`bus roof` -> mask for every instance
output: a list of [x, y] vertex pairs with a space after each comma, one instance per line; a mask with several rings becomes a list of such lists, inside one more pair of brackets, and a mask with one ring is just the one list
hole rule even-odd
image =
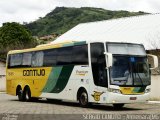
[[[69, 46], [73, 46], [86, 44], [90, 42], [84, 41], [70, 41], [61, 43], [53, 44], [45, 44], [39, 45], [34, 48], [25, 49], [19, 50], [12, 50], [7, 53], [9, 54], [22, 53], [27, 52], [36, 51], [48, 49], [57, 48], [65, 47]], [[138, 43], [133, 43], [129, 42], [131, 43], [127, 42], [105, 42], [108, 43], [113, 43], [118, 44], [116, 43], [127, 44], [136, 44]], [[89, 43], [91, 43], [95, 43], [100, 42], [104, 43], [104, 41], [93, 41]], [[141, 45], [143, 44], [138, 44]]]
[[59, 48], [68, 46], [72, 46], [86, 44], [86, 41], [82, 41], [76, 42], [78, 41], [74, 42], [76, 41], [70, 41], [61, 43], [53, 44], [45, 44], [39, 45], [34, 48], [25, 49], [19, 50], [12, 50], [8, 52], [8, 54], [23, 53], [24, 52], [37, 51], [47, 49], [55, 48]]

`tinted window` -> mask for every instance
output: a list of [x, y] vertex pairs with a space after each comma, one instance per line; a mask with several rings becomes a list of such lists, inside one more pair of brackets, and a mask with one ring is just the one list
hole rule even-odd
[[83, 45], [79, 46], [75, 46], [73, 47], [73, 51], [72, 64], [81, 65], [89, 64], [88, 63], [88, 49], [87, 45]]
[[43, 66], [43, 61], [44, 55], [43, 51], [39, 51], [37, 52], [33, 52], [32, 62], [32, 66], [35, 67], [39, 67]]
[[44, 53], [44, 66], [52, 66], [56, 65], [57, 61], [57, 50], [55, 49], [51, 49], [49, 50], [45, 50]]
[[32, 53], [23, 53], [23, 57], [22, 64], [23, 67], [27, 67], [31, 66]]
[[88, 52], [87, 45], [83, 45], [79, 46], [69, 47], [64, 47], [55, 49], [45, 50], [44, 53], [44, 66], [48, 66], [63, 65], [68, 65], [72, 64], [77, 65], [81, 65], [88, 64]]
[[10, 63], [9, 67], [20, 67], [22, 64], [22, 54], [14, 54], [10, 56]]
[[[80, 45], [78, 46], [70, 47], [66, 47], [51, 49], [40, 51], [31, 52], [20, 54], [11, 55], [11, 57], [9, 57], [9, 62], [7, 62], [11, 64], [11, 66], [17, 66], [30, 67], [30, 66], [35, 67], [42, 67], [42, 66], [46, 67], [60, 65], [72, 65], [70, 64], [79, 65], [84, 65], [88, 64], [88, 49], [87, 45]], [[23, 58], [22, 56], [23, 54]]]
[[93, 77], [95, 85], [99, 86], [106, 87], [108, 86], [107, 73], [106, 68], [105, 70], [106, 64], [104, 52], [104, 44], [102, 43], [94, 43], [92, 44], [91, 45], [91, 61], [92, 69]]
[[72, 47], [66, 47], [58, 49], [57, 50], [57, 65], [67, 65], [72, 63], [71, 59], [72, 57]]

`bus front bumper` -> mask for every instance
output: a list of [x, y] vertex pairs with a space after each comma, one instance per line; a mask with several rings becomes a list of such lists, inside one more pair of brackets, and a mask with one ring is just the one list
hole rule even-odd
[[110, 92], [108, 95], [107, 103], [113, 103], [111, 104], [122, 103], [143, 103], [148, 101], [149, 99], [149, 93], [145, 93], [140, 95], [123, 95], [125, 94], [114, 93]]

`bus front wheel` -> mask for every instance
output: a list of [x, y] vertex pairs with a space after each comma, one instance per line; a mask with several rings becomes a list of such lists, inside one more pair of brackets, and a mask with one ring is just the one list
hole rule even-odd
[[86, 91], [84, 89], [79, 95], [79, 104], [83, 107], [87, 107], [88, 105], [88, 95]]

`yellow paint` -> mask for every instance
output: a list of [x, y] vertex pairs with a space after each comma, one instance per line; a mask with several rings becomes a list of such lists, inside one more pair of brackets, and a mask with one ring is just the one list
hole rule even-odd
[[143, 94], [145, 92], [137, 93], [133, 91], [135, 87], [120, 87], [120, 90], [122, 94], [127, 94], [125, 95], [133, 94], [137, 94], [135, 95], [139, 94]]
[[95, 101], [100, 101], [100, 96], [105, 92], [100, 92], [94, 91], [94, 94], [92, 95]]
[[87, 74], [77, 74], [75, 75], [85, 76]]
[[19, 50], [15, 50], [9, 51], [8, 55], [9, 54], [21, 53], [26, 52], [35, 51], [42, 50], [43, 48], [43, 50], [47, 49], [58, 48], [63, 47], [63, 45], [68, 44], [72, 44], [75, 42], [70, 41], [72, 42], [65, 42], [57, 44], [48, 44], [40, 45], [34, 48], [28, 49]]
[[[42, 68], [44, 67], [40, 67], [36, 68], [24, 68], [8, 69], [7, 72], [7, 93], [9, 94], [16, 95], [16, 89], [19, 84], [23, 90], [25, 86], [28, 85], [30, 88], [32, 97], [39, 97], [41, 95], [41, 91], [42, 91], [48, 79], [50, 73], [52, 69], [52, 67], [48, 67]], [[45, 71], [45, 75], [43, 76], [24, 76], [23, 74], [23, 70], [41, 70], [39, 69], [44, 69]]]
[[[25, 86], [28, 85], [30, 87], [31, 91], [32, 98], [33, 97], [37, 97], [41, 95], [41, 92], [45, 85], [48, 79], [50, 73], [52, 69], [52, 67], [48, 67], [42, 68], [44, 67], [30, 68], [24, 68], [8, 69], [7, 66], [9, 65], [6, 65], [7, 73], [6, 77], [7, 83], [6, 88], [7, 86], [7, 93], [9, 94], [16, 95], [16, 89], [19, 84], [23, 90]], [[69, 42], [65, 42], [57, 44], [46, 44], [38, 46], [34, 48], [29, 49], [17, 50], [9, 51], [8, 55], [17, 53], [21, 53], [35, 51], [48, 49], [57, 48], [63, 47], [65, 44], [71, 44], [71, 45], [75, 42], [71, 41]], [[45, 76], [23, 76], [23, 70], [34, 70], [32, 69], [36, 70], [45, 69]], [[8, 61], [7, 62], [8, 64]]]

